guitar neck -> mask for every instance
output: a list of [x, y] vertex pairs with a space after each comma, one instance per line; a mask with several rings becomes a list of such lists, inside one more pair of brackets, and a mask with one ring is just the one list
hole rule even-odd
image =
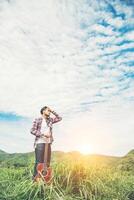
[[48, 143], [45, 143], [44, 154], [44, 169], [47, 169], [47, 164], [48, 150]]

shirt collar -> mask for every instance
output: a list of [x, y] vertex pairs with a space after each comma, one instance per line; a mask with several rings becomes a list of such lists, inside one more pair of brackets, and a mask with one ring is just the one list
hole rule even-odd
[[50, 119], [50, 117], [46, 119], [42, 116], [41, 117], [44, 121], [45, 119], [45, 121]]

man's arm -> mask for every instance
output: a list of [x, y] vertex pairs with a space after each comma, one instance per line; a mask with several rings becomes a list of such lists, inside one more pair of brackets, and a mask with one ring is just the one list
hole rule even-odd
[[58, 113], [53, 110], [51, 110], [51, 114], [52, 113], [56, 116], [54, 118], [50, 118], [52, 119], [52, 123], [56, 123], [62, 120], [62, 117], [57, 114]]
[[30, 130], [30, 133], [36, 136], [42, 136], [43, 135], [38, 129], [38, 124], [37, 119], [38, 118], [34, 119], [32, 127]]

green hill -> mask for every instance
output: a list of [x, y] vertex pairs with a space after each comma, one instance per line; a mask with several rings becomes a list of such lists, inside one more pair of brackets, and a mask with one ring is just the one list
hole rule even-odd
[[126, 171], [133, 171], [134, 173], [134, 149], [129, 152], [127, 153], [129, 154], [127, 154], [119, 160], [117, 164], [118, 164], [118, 168]]
[[1, 150], [0, 151], [0, 167], [13, 167], [11, 166], [18, 167], [25, 167], [29, 165], [34, 154], [32, 153], [34, 152], [22, 153], [8, 153]]
[[[87, 162], [91, 165], [109, 165], [118, 167], [120, 169], [128, 171], [133, 171], [134, 169], [134, 150], [131, 150], [129, 153], [122, 157], [111, 156], [95, 154], [84, 155], [77, 151], [73, 151], [65, 153], [66, 152], [58, 151], [54, 151], [53, 150], [51, 160], [52, 158], [52, 162], [61, 162], [67, 159], [71, 161], [76, 160], [83, 160], [83, 162]], [[0, 167], [25, 167], [29, 166], [29, 164], [34, 162], [34, 152], [20, 153], [8, 153], [2, 150], [0, 150]]]
[[[52, 158], [51, 156], [52, 162], [59, 162], [63, 161], [67, 159], [72, 161], [75, 160], [80, 160], [87, 161], [91, 164], [93, 165], [100, 164], [110, 164], [116, 162], [119, 158], [119, 157], [100, 155], [84, 155], [77, 151], [71, 151], [66, 153], [61, 151], [52, 151]], [[0, 166], [3, 167], [3, 166], [8, 167], [14, 166], [15, 167], [21, 167], [30, 166], [28, 165], [32, 162], [33, 163], [35, 158], [34, 157], [34, 152], [22, 153], [8, 153], [1, 150], [0, 151]]]
[[0, 150], [0, 154], [6, 154], [6, 152], [2, 150]]

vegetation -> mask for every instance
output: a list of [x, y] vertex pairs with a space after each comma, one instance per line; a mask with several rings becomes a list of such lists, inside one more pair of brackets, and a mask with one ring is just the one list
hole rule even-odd
[[77, 152], [64, 153], [62, 152], [53, 152], [52, 159], [52, 165], [54, 177], [52, 183], [49, 185], [44, 185], [43, 180], [38, 183], [33, 183], [32, 179], [34, 160], [34, 154], [33, 152], [22, 154], [8, 154], [0, 150], [0, 164], [1, 168], [0, 173], [0, 200], [7, 200], [46, 200], [134, 200], [134, 175], [133, 171], [134, 165], [133, 161], [134, 155], [134, 149], [125, 156], [121, 158], [117, 157], [111, 157], [98, 155], [94, 155], [84, 156]]

